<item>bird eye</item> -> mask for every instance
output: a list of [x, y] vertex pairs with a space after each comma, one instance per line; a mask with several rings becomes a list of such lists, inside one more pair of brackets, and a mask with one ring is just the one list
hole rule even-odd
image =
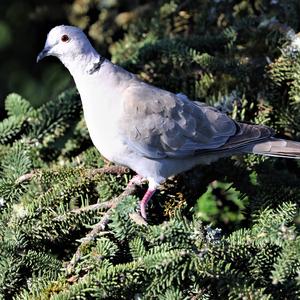
[[68, 42], [70, 39], [68, 35], [64, 34], [63, 36], [62, 34], [61, 41], [64, 42]]

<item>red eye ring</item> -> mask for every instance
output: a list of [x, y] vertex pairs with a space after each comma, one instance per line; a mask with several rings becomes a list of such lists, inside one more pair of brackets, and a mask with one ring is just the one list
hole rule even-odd
[[64, 34], [63, 36], [62, 34], [61, 41], [64, 42], [68, 42], [70, 39], [68, 35]]

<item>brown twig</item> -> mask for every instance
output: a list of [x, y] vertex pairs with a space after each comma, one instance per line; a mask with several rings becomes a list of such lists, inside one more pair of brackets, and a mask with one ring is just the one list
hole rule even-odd
[[91, 242], [95, 240], [95, 239], [100, 233], [100, 232], [104, 231], [109, 221], [111, 215], [114, 210], [121, 201], [125, 198], [130, 195], [134, 194], [137, 188], [138, 187], [134, 184], [130, 185], [128, 185], [123, 192], [119, 196], [115, 198], [110, 201], [109, 202], [111, 206], [103, 216], [99, 222], [93, 226], [93, 228], [85, 237], [81, 239], [81, 244], [80, 244], [68, 265], [66, 269], [68, 274], [69, 274], [73, 271], [76, 264], [81, 258], [82, 256], [82, 249], [86, 246]]
[[15, 184], [20, 184], [26, 181], [28, 181], [32, 179], [38, 172], [37, 170], [32, 170], [31, 172], [23, 175], [18, 178], [15, 182]]
[[89, 177], [93, 177], [100, 174], [105, 174], [122, 175], [130, 172], [130, 169], [126, 167], [120, 166], [106, 166], [101, 168], [95, 169], [94, 169], [87, 171], [87, 173]]
[[[87, 170], [86, 171], [86, 176], [90, 178], [91, 178], [99, 174], [105, 174], [122, 175], [130, 172], [130, 169], [122, 166], [106, 166], [104, 167], [95, 169]], [[23, 175], [18, 178], [15, 182], [16, 184], [20, 184], [27, 181], [30, 181], [33, 177], [39, 173], [41, 173], [37, 170], [32, 170], [31, 172]]]
[[[122, 194], [115, 198], [111, 200], [101, 203], [99, 203], [73, 210], [67, 213], [67, 215], [74, 214], [79, 214], [87, 211], [91, 211], [103, 209], [108, 209], [99, 222], [93, 226], [93, 228], [81, 241], [81, 243], [67, 267], [67, 273], [71, 272], [76, 264], [80, 259], [82, 255], [81, 248], [87, 245], [97, 237], [101, 231], [104, 231], [109, 220], [110, 216], [117, 205], [126, 197], [135, 193], [137, 186], [136, 184], [131, 184], [126, 187]], [[130, 172], [130, 169], [122, 166], [104, 166], [106, 167], [91, 170], [87, 170], [84, 175], [90, 178], [100, 174], [105, 174], [122, 175]], [[38, 172], [39, 171], [35, 170], [21, 176], [16, 180], [16, 184], [20, 184], [26, 181], [31, 180]], [[63, 220], [65, 216], [59, 216], [54, 219], [59, 221]], [[143, 222], [136, 217], [135, 219], [139, 220], [137, 223], [145, 225], [146, 223], [145, 221]]]
[[58, 216], [53, 219], [55, 221], [62, 221], [68, 218], [66, 217], [73, 214], [77, 215], [88, 211], [92, 211], [104, 209], [108, 209], [112, 207], [113, 201], [114, 200], [110, 200], [100, 203], [98, 203], [75, 209], [72, 210], [63, 215]]

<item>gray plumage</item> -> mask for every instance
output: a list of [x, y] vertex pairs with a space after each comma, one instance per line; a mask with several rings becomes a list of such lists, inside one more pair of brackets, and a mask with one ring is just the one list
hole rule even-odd
[[214, 108], [203, 103], [190, 101], [184, 94], [175, 94], [153, 86], [141, 81], [134, 75], [104, 59], [97, 53], [81, 30], [75, 27], [67, 26], [59, 26], [52, 29], [48, 35], [44, 50], [40, 53], [38, 60], [48, 55], [57, 56], [69, 70], [74, 79], [82, 100], [85, 118], [92, 141], [101, 153], [107, 158], [115, 163], [127, 166], [149, 181], [149, 188], [142, 201], [141, 208], [144, 218], [146, 204], [158, 185], [171, 176], [187, 170], [199, 164], [207, 164], [220, 158], [234, 154], [253, 153], [271, 156], [294, 158], [300, 158], [300, 144], [296, 142], [277, 139], [273, 138], [274, 131], [266, 126], [245, 124], [236, 122], [223, 113]]

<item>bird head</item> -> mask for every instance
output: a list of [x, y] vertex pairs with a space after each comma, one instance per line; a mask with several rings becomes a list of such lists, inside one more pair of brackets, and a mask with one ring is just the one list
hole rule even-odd
[[89, 51], [93, 48], [88, 39], [81, 29], [73, 26], [60, 25], [55, 27], [48, 33], [45, 45], [43, 50], [39, 54], [37, 58], [37, 62], [47, 56], [54, 56], [59, 58], [62, 62], [66, 61], [70, 61], [83, 54]]

